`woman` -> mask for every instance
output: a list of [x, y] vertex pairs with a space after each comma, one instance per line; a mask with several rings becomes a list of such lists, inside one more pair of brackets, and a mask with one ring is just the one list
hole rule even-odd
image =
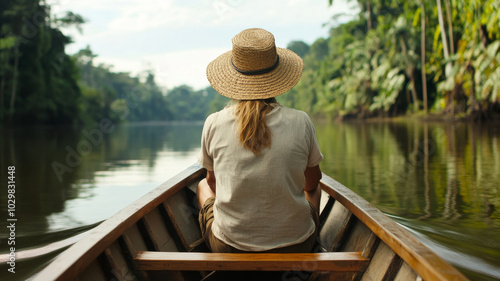
[[213, 252], [310, 252], [317, 237], [320, 193], [318, 186], [321, 175], [319, 165], [323, 157], [318, 146], [313, 125], [306, 113], [279, 105], [274, 98], [294, 87], [301, 77], [303, 65], [302, 59], [290, 50], [277, 48], [272, 34], [262, 29], [246, 29], [233, 38], [233, 49], [214, 60], [207, 66], [207, 77], [213, 87], [219, 94], [233, 99], [233, 104], [220, 111], [209, 116], [205, 122], [202, 137], [202, 149], [199, 160], [200, 164], [208, 170], [207, 177], [199, 183], [197, 195], [200, 209], [200, 225], [206, 242]]

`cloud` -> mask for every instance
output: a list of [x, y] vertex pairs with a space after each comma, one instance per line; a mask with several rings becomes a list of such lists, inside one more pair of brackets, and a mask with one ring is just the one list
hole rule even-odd
[[83, 27], [84, 34], [78, 34], [75, 29], [64, 30], [75, 42], [67, 47], [67, 52], [74, 53], [89, 44], [98, 57], [96, 61], [114, 65], [114, 70], [138, 73], [148, 68], [149, 63], [157, 73], [157, 79], [160, 84], [171, 87], [182, 84], [189, 84], [196, 88], [208, 85], [205, 76], [205, 67], [216, 55], [231, 49], [231, 38], [243, 29], [251, 27], [262, 27], [275, 34], [277, 46], [284, 47], [293, 40], [303, 40], [311, 45], [317, 38], [328, 36], [328, 27], [323, 27], [335, 13], [354, 13], [345, 0], [335, 0], [333, 6], [329, 7], [326, 0], [312, 1], [306, 0], [129, 0], [50, 0], [53, 13], [62, 13], [69, 10], [81, 15], [89, 21]]
[[290, 25], [310, 25], [319, 21], [319, 25], [328, 21], [333, 12], [333, 7], [328, 7], [326, 2], [319, 4], [304, 0], [219, 0], [185, 1], [161, 0], [144, 0], [140, 1], [132, 0], [88, 0], [84, 1], [52, 0], [61, 4], [52, 9], [57, 13], [66, 10], [72, 10], [88, 18], [90, 28], [86, 30], [98, 37], [104, 37], [97, 34], [108, 35], [112, 34], [129, 35], [157, 28], [170, 29], [176, 29], [188, 26], [203, 29], [222, 27], [229, 25], [245, 27], [253, 26]]
[[155, 74], [155, 79], [158, 84], [164, 87], [171, 88], [185, 84], [190, 86], [197, 90], [209, 86], [209, 82], [206, 78], [206, 67], [208, 63], [227, 50], [220, 48], [214, 48], [212, 49], [195, 49], [147, 55], [143, 56], [139, 59], [135, 58], [113, 57], [97, 57], [94, 61], [98, 64], [102, 63], [111, 67], [112, 71], [123, 71], [127, 69], [134, 69], [130, 73], [135, 76], [139, 76], [142, 72], [150, 70]]
[[199, 24], [200, 19], [205, 17], [205, 13], [203, 9], [192, 7], [185, 7], [177, 5], [172, 1], [144, 0], [146, 1], [130, 1], [125, 5], [120, 8], [120, 16], [112, 20], [108, 26], [111, 32], [121, 32], [123, 31], [134, 32], [157, 28], [177, 28], [188, 25]]
[[186, 84], [196, 89], [204, 88], [210, 85], [206, 77], [206, 66], [213, 60], [227, 50], [219, 48], [215, 48], [213, 49], [197, 49], [166, 53], [149, 56], [144, 57], [144, 60], [150, 62], [150, 65], [155, 74], [155, 77], [158, 84], [166, 86], [170, 88], [179, 85]]

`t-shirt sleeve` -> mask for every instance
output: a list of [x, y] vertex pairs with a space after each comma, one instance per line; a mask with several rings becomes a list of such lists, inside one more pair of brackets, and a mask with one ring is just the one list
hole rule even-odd
[[210, 152], [209, 141], [211, 133], [212, 123], [213, 117], [212, 115], [207, 118], [203, 127], [201, 142], [201, 148], [200, 152], [198, 156], [198, 163], [209, 171], [213, 171], [213, 158]]
[[323, 159], [323, 156], [320, 150], [318, 142], [316, 136], [315, 132], [315, 128], [311, 120], [307, 114], [306, 115], [306, 123], [309, 141], [309, 152], [308, 167], [313, 167], [319, 165]]

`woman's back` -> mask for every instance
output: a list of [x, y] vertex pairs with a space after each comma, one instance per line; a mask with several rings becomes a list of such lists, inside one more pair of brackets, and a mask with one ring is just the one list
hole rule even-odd
[[278, 105], [274, 98], [288, 91], [301, 79], [303, 60], [291, 50], [275, 47], [274, 35], [262, 29], [246, 29], [233, 38], [233, 50], [220, 55], [207, 66], [207, 78], [218, 93], [236, 101], [234, 105], [208, 117], [203, 130], [200, 163], [208, 170], [206, 179], [199, 182], [197, 198], [201, 208], [199, 217], [201, 230], [208, 246], [215, 251], [226, 252], [249, 251], [279, 251], [284, 252], [311, 251], [319, 229], [318, 211], [321, 192], [318, 186], [321, 175], [319, 164], [322, 159], [315, 136], [313, 124], [305, 113]]
[[304, 195], [305, 178], [304, 173], [305, 167], [318, 165], [322, 158], [314, 137], [314, 128], [309, 118], [305, 113], [274, 104], [274, 109], [265, 117], [272, 136], [272, 146], [264, 149], [257, 155], [240, 145], [237, 133], [237, 118], [234, 113], [234, 106], [212, 115], [207, 119], [204, 130], [202, 143], [207, 145], [201, 149], [208, 154], [202, 160], [204, 166], [208, 167], [212, 166], [217, 180], [217, 195], [214, 207], [215, 220], [211, 229], [217, 237], [234, 247], [246, 250], [258, 251], [285, 246], [305, 240], [314, 230], [314, 224], [309, 213], [309, 205]]

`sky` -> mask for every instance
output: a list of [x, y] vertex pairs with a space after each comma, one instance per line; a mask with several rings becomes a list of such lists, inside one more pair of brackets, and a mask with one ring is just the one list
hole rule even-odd
[[67, 10], [79, 14], [87, 21], [82, 27], [82, 33], [77, 32], [76, 28], [63, 29], [64, 33], [72, 37], [74, 43], [67, 46], [66, 50], [67, 54], [74, 54], [88, 45], [97, 56], [95, 62], [112, 66], [111, 70], [117, 72], [130, 72], [133, 77], [148, 70], [153, 70], [157, 84], [168, 89], [184, 84], [200, 89], [209, 86], [205, 73], [207, 64], [221, 54], [232, 49], [231, 39], [242, 30], [256, 27], [263, 28], [274, 34], [277, 47], [285, 48], [291, 41], [298, 40], [311, 44], [320, 37], [327, 38], [333, 15], [346, 14], [337, 18], [338, 21], [347, 20], [349, 16], [357, 13], [357, 8], [354, 3], [347, 3], [347, 0], [334, 0], [330, 7], [327, 0], [104, 0], [49, 0], [54, 15], [62, 16]]

